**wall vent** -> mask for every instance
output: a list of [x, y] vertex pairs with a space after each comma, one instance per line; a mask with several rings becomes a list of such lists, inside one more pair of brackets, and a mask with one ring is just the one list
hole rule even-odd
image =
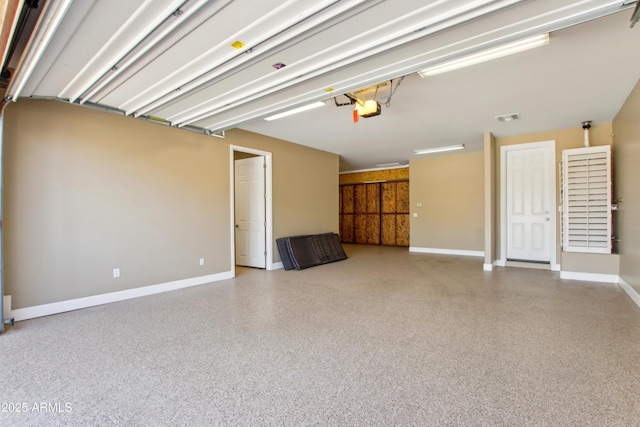
[[520, 115], [518, 113], [514, 113], [512, 114], [503, 115], [499, 116], [496, 116], [496, 119], [500, 122], [508, 122], [518, 120], [520, 119]]

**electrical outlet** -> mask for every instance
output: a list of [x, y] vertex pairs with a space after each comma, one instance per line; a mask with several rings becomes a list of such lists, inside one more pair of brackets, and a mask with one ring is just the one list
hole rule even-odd
[[114, 270], [113, 268], [113, 277], [115, 278], [119, 278], [120, 276], [120, 270], [119, 268], [115, 268]]
[[199, 263], [200, 266], [204, 266], [205, 264], [205, 260], [204, 258], [200, 258]]

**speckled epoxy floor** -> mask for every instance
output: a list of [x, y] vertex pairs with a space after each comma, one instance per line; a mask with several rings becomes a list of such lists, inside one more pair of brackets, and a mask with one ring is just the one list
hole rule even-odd
[[[301, 271], [267, 271], [239, 268], [236, 279], [18, 323], [1, 336], [0, 403], [27, 403], [28, 413], [0, 412], [0, 425], [344, 425], [348, 426], [393, 425], [571, 425], [640, 425], [640, 309], [616, 286], [558, 279], [557, 272], [511, 268], [482, 272], [482, 259], [438, 255], [410, 254], [403, 248], [345, 246], [349, 260]], [[46, 411], [33, 411], [33, 404], [51, 403]]]

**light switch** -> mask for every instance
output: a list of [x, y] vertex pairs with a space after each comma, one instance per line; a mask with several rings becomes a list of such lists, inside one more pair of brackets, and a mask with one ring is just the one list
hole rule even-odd
[[418, 213], [413, 213], [413, 217], [416, 218], [418, 217]]

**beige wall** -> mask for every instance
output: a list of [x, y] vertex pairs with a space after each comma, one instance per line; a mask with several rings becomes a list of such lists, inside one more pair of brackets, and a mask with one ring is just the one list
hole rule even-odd
[[614, 120], [613, 127], [615, 134], [613, 149], [614, 199], [622, 198], [623, 202], [619, 205], [619, 211], [614, 214], [615, 222], [614, 235], [619, 238], [620, 267], [620, 276], [640, 294], [640, 81], [636, 85]]
[[[273, 152], [274, 236], [338, 230], [337, 208], [338, 156], [243, 131], [229, 131], [225, 140], [54, 101], [22, 100], [6, 108], [4, 124], [4, 226], [5, 294], [12, 294], [14, 309], [231, 271], [230, 236], [230, 143]], [[113, 279], [113, 268], [121, 268], [121, 278]], [[198, 258], [205, 258], [206, 266], [199, 266]]]
[[[556, 171], [556, 205], [553, 210], [556, 216], [556, 233], [557, 239], [555, 264], [562, 264], [562, 257], [572, 257], [571, 253], [562, 253], [560, 247], [560, 225], [561, 217], [557, 207], [561, 205], [560, 178], [560, 165], [563, 150], [573, 148], [579, 148], [584, 146], [584, 133], [579, 122], [575, 128], [563, 129], [505, 137], [496, 137], [496, 157], [495, 161], [496, 179], [495, 185], [496, 199], [496, 221], [497, 225], [496, 232], [497, 255], [500, 259], [502, 252], [501, 243], [501, 199], [500, 195], [501, 175], [500, 147], [511, 145], [555, 140]], [[610, 145], [612, 140], [612, 123], [595, 124], [590, 131], [590, 142], [591, 146], [604, 145]], [[598, 270], [603, 273], [617, 274], [617, 271], [610, 271], [604, 267], [611, 264], [610, 260], [603, 260], [603, 269]], [[572, 265], [577, 265], [580, 260], [576, 260]]]
[[566, 252], [562, 254], [562, 271], [567, 272], [574, 272], [600, 274], [613, 275], [617, 276], [619, 273], [619, 254], [605, 254], [583, 253], [574, 252], [568, 253]]
[[[483, 189], [484, 177], [484, 156], [482, 151], [455, 155], [437, 156], [410, 161], [410, 199], [411, 213], [419, 213], [417, 218], [411, 217], [411, 228], [410, 247], [478, 251], [484, 251], [484, 193]], [[418, 208], [417, 203], [423, 203]]]

